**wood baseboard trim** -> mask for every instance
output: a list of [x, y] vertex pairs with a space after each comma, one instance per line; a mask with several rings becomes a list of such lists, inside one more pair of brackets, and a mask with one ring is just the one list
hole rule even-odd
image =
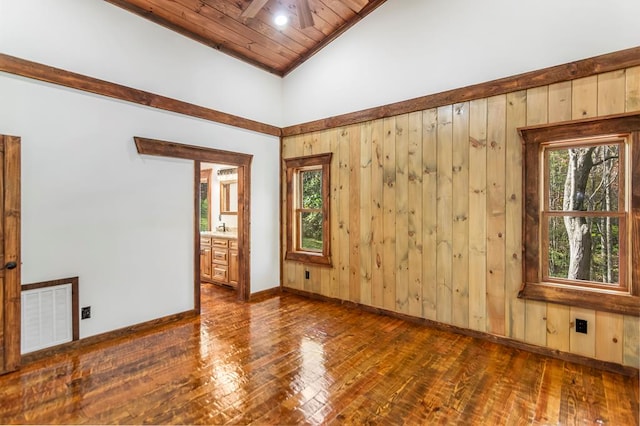
[[420, 318], [379, 308], [308, 292], [303, 290], [282, 287], [283, 292], [289, 293], [312, 299], [341, 305], [380, 315], [396, 318], [441, 330], [476, 338], [509, 347], [533, 353], [583, 365], [631, 377], [638, 376], [640, 371], [633, 367], [621, 365], [616, 363], [598, 360], [591, 358], [554, 349], [534, 345], [524, 342], [501, 336], [442, 323], [424, 318]]
[[136, 324], [96, 335], [81, 339], [22, 355], [21, 362], [22, 366], [42, 359], [84, 348], [103, 342], [120, 338], [135, 333], [150, 331], [164, 325], [192, 318], [198, 316], [198, 312], [194, 310], [187, 311]]
[[270, 289], [264, 290], [251, 294], [249, 300], [250, 303], [260, 302], [281, 295], [282, 291], [281, 287], [278, 286]]

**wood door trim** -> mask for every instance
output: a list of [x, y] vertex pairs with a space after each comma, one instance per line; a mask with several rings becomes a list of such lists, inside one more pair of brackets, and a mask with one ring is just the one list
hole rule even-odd
[[[3, 222], [2, 231], [4, 235], [4, 258], [0, 267], [4, 276], [4, 316], [3, 320], [4, 334], [4, 365], [0, 367], [0, 371], [9, 372], [19, 368], [21, 360], [20, 335], [21, 315], [20, 300], [21, 294], [20, 225], [20, 137], [0, 135], [1, 148], [4, 152], [3, 159], [4, 164], [2, 180], [3, 200], [2, 218]], [[15, 262], [17, 267], [10, 270], [4, 269], [4, 265], [11, 261]]]
[[154, 108], [194, 117], [274, 136], [280, 136], [281, 131], [278, 127], [197, 105], [114, 83], [34, 62], [4, 54], [0, 54], [0, 71], [79, 90]]
[[198, 196], [200, 177], [200, 162], [227, 164], [238, 167], [238, 232], [237, 236], [239, 245], [238, 252], [238, 277], [237, 296], [239, 300], [248, 301], [250, 293], [250, 234], [251, 166], [253, 155], [195, 146], [160, 140], [138, 137], [133, 137], [139, 154], [194, 160], [194, 272], [194, 307], [199, 313], [200, 309], [200, 267], [199, 263], [200, 243]]

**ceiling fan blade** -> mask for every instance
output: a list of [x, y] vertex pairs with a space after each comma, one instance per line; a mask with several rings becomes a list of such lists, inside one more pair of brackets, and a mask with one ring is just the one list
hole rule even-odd
[[308, 0], [297, 0], [297, 8], [298, 16], [300, 23], [300, 28], [303, 29], [314, 25], [313, 15], [312, 14], [311, 9], [309, 5]]
[[243, 18], [254, 18], [257, 14], [264, 6], [268, 1], [269, 0], [252, 0], [251, 2], [246, 9], [242, 12], [240, 16]]

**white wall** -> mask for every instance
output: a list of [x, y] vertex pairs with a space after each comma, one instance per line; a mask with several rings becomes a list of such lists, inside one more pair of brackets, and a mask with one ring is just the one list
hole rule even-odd
[[[278, 138], [0, 73], [0, 134], [22, 136], [22, 280], [24, 284], [79, 275], [81, 306], [92, 305], [92, 318], [80, 322], [81, 338], [191, 309], [193, 305], [193, 165], [190, 161], [138, 155], [132, 137], [140, 136], [252, 154], [251, 287], [252, 293], [279, 285], [279, 219]], [[272, 106], [281, 104], [279, 79], [175, 34], [99, 0], [0, 0], [0, 52], [161, 94], [277, 125], [281, 119], [279, 109]]]
[[289, 75], [284, 78], [284, 121], [289, 125], [351, 112], [479, 83], [620, 50], [640, 45], [640, 1], [634, 0], [484, 0], [389, 0]]
[[[411, 98], [635, 46], [640, 39], [640, 1], [594, 0], [537, 1], [407, 0], [389, 1], [283, 80], [197, 43], [100, 0], [0, 0], [0, 52], [276, 125], [293, 124]], [[27, 283], [79, 275], [81, 305], [93, 307], [93, 319], [81, 321], [81, 337], [85, 337], [189, 309], [193, 306], [192, 165], [189, 161], [139, 156], [131, 138], [136, 135], [253, 154], [252, 177], [252, 224], [251, 289], [253, 293], [279, 284], [278, 139], [271, 137], [0, 73], [0, 133], [22, 136], [22, 239], [23, 283]]]
[[193, 162], [138, 155], [132, 136], [149, 137], [252, 154], [252, 222], [251, 291], [255, 292], [279, 285], [278, 230], [278, 176], [274, 164], [278, 163], [278, 139], [271, 137], [125, 103], [11, 76], [0, 74], [0, 94], [11, 102], [0, 102], [0, 133], [22, 136], [22, 282], [26, 284], [78, 275], [80, 279], [80, 305], [92, 305], [92, 319], [81, 321], [81, 333], [83, 337], [191, 309], [193, 304]]
[[166, 96], [274, 125], [281, 125], [282, 79], [187, 38], [118, 7], [101, 0], [0, 0], [0, 52], [112, 82]]

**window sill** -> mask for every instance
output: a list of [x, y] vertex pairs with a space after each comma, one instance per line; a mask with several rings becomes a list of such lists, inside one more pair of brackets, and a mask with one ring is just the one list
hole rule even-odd
[[518, 294], [518, 298], [536, 300], [567, 305], [633, 316], [640, 316], [640, 297], [624, 293], [618, 293], [611, 291], [601, 291], [585, 289], [579, 289], [560, 287], [539, 283], [526, 283], [523, 288]]
[[321, 254], [308, 253], [302, 252], [287, 252], [285, 256], [285, 260], [294, 261], [302, 263], [306, 263], [314, 265], [331, 267], [332, 265], [331, 259], [329, 256], [325, 256]]

